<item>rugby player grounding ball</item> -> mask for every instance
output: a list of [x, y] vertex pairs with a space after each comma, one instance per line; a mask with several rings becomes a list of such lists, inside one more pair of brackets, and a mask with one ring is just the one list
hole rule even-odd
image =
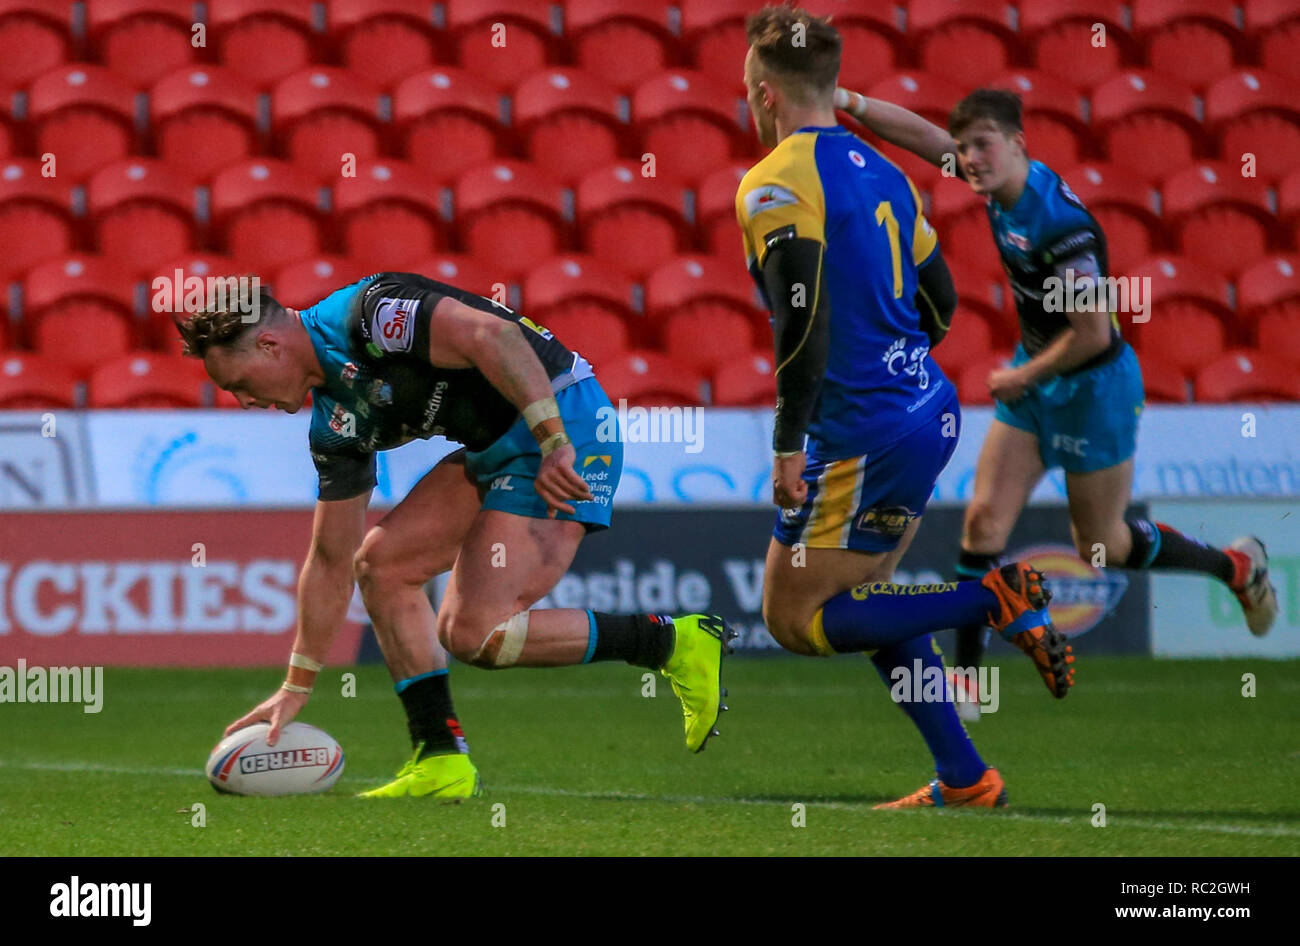
[[224, 738], [212, 751], [206, 765], [207, 776], [216, 790], [226, 794], [269, 796], [322, 792], [334, 785], [344, 769], [344, 753], [338, 742], [323, 730], [301, 722], [291, 722], [283, 728], [274, 748], [265, 742], [271, 724], [259, 722], [241, 729]]

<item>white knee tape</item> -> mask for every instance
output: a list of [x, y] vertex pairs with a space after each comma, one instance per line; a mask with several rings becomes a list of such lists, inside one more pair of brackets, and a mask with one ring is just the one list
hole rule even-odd
[[473, 662], [478, 665], [496, 668], [503, 668], [515, 665], [524, 647], [527, 636], [529, 620], [529, 611], [523, 611], [506, 620], [491, 631], [475, 654]]

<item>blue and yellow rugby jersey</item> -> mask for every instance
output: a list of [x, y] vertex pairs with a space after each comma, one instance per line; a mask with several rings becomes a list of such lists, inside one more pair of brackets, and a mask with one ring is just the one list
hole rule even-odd
[[953, 388], [929, 354], [930, 342], [914, 304], [918, 270], [937, 250], [937, 236], [922, 212], [919, 194], [903, 172], [869, 145], [841, 127], [806, 127], [784, 139], [742, 178], [735, 206], [749, 268], [770, 310], [761, 272], [771, 240], [792, 236], [814, 240], [824, 245], [822, 285], [830, 300], [830, 342], [826, 370], [808, 433], [808, 453], [821, 460], [844, 459], [881, 449], [934, 418]]
[[[1013, 207], [1005, 209], [994, 199], [987, 200], [987, 213], [994, 238], [1015, 299], [1023, 347], [1030, 358], [1038, 353], [1070, 325], [1066, 311], [1052, 311], [1045, 304], [1048, 278], [1057, 277], [1065, 287], [1087, 279], [1105, 278], [1108, 274], [1108, 260], [1103, 230], [1062, 178], [1040, 161], [1030, 161], [1025, 188]], [[1065, 375], [1075, 374], [1111, 359], [1122, 345], [1117, 317], [1111, 312], [1112, 336], [1109, 348]]]
[[428, 359], [431, 312], [444, 295], [517, 324], [543, 364], [556, 392], [593, 374], [587, 361], [561, 344], [549, 331], [492, 300], [425, 277], [406, 273], [378, 273], [336, 291], [299, 314], [327, 378], [323, 385], [313, 389], [313, 411], [309, 436], [310, 448], [319, 476], [319, 499], [329, 501], [357, 496], [375, 487], [375, 452], [440, 435], [480, 452], [510, 430], [520, 413], [476, 368], [448, 369], [433, 366]]

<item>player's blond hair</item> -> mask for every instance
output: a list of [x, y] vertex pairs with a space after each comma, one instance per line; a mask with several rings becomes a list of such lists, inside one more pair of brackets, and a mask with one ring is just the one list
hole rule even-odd
[[804, 9], [788, 5], [768, 5], [746, 19], [746, 36], [764, 70], [774, 74], [787, 88], [806, 99], [832, 94], [839, 75], [842, 43], [840, 35], [827, 17], [816, 17]]
[[214, 305], [194, 313], [186, 318], [175, 317], [174, 321], [183, 343], [182, 354], [188, 357], [203, 359], [211, 348], [237, 348], [255, 328], [277, 322], [285, 313], [284, 307], [264, 288], [260, 288], [252, 313], [238, 300], [232, 299], [220, 305]]

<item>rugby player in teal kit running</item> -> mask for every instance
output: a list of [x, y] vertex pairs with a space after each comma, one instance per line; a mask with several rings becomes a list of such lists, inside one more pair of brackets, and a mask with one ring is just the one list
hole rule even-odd
[[[205, 310], [178, 324], [188, 355], [203, 359], [209, 377], [246, 407], [275, 408], [294, 414], [313, 395], [310, 448], [320, 479], [311, 546], [300, 576], [298, 633], [283, 687], [228, 728], [227, 733], [257, 721], [271, 721], [273, 738], [304, 706], [357, 582], [405, 710], [414, 753], [395, 780], [363, 797], [421, 796], [460, 797], [478, 793], [479, 781], [453, 708], [445, 652], [481, 668], [558, 666], [613, 659], [663, 672], [684, 704], [687, 749], [701, 751], [721, 712], [720, 666], [731, 633], [716, 616], [618, 615], [571, 609], [528, 610], [564, 576], [584, 535], [608, 527], [622, 465], [622, 442], [611, 420], [614, 411], [587, 361], [542, 326], [491, 300], [415, 274], [383, 272], [363, 279], [300, 311], [284, 307], [264, 291], [253, 320], [234, 310]], [[373, 529], [365, 530], [365, 511], [376, 480], [375, 453], [438, 434], [465, 446], [437, 464]], [[437, 615], [423, 590], [428, 579], [450, 568], [452, 577]]]

